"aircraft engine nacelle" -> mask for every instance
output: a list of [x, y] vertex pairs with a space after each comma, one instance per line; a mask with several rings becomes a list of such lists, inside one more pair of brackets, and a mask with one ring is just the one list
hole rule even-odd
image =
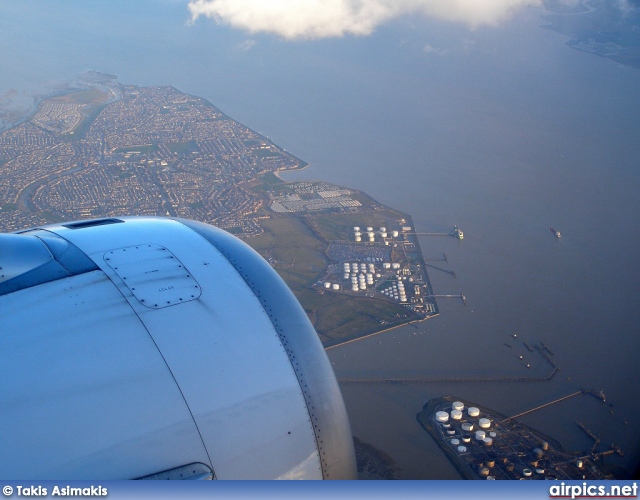
[[94, 479], [179, 478], [258, 479], [281, 478], [342, 479], [355, 478], [355, 458], [347, 413], [333, 372], [313, 327], [292, 293], [268, 263], [242, 241], [217, 228], [193, 221], [154, 217], [125, 217], [58, 224], [0, 236], [0, 373], [0, 475], [6, 479]]

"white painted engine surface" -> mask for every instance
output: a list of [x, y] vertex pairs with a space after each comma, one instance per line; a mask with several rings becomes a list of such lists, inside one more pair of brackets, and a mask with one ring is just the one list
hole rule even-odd
[[[4, 360], [0, 365], [0, 425], [3, 435], [0, 453], [0, 470], [6, 479], [119, 479], [149, 476], [191, 464], [206, 464], [218, 479], [334, 479], [355, 478], [355, 459], [347, 416], [333, 372], [311, 324], [288, 288], [264, 260], [243, 243], [221, 230], [197, 222], [157, 218], [120, 218], [55, 225], [0, 237], [0, 347]], [[26, 240], [36, 258], [31, 269], [24, 259]], [[50, 260], [43, 256], [43, 246], [52, 254]]]

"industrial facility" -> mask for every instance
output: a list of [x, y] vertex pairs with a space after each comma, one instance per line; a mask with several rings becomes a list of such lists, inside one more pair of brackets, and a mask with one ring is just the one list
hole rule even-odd
[[601, 462], [604, 454], [596, 455], [564, 452], [561, 444], [514, 419], [483, 407], [449, 397], [430, 400], [416, 418], [431, 435], [459, 472], [467, 479], [518, 479], [525, 480], [612, 479], [613, 475], [605, 470]]

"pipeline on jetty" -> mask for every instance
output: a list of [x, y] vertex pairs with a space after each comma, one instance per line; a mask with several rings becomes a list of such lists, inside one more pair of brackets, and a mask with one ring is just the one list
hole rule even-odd
[[443, 253], [443, 258], [433, 259], [422, 259], [426, 262], [444, 262], [448, 263], [448, 261], [446, 256], [447, 255]]
[[578, 395], [584, 392], [580, 390], [563, 397], [562, 397], [550, 402], [544, 404], [516, 415], [511, 416], [504, 419], [503, 422], [506, 422], [512, 419], [514, 419], [541, 409], [547, 407]]
[[447, 233], [433, 232], [415, 232], [411, 233], [403, 233], [406, 234], [411, 234], [423, 236], [450, 236], [454, 235], [451, 232]]
[[547, 351], [550, 355], [554, 355], [554, 352], [549, 349], [542, 340], [540, 343], [541, 347]]
[[444, 272], [451, 275], [455, 278], [457, 277], [455, 272], [453, 271], [447, 270], [431, 264], [425, 264], [425, 266]]
[[467, 306], [467, 300], [465, 295], [463, 294], [457, 294], [459, 295], [451, 294], [436, 294], [427, 296], [429, 298], [458, 298], [462, 300], [464, 305]]
[[536, 344], [536, 348], [540, 354], [551, 366], [555, 368], [556, 367], [555, 363], [551, 359], [547, 353], [543, 351], [543, 350], [540, 346]]
[[576, 423], [590, 438], [594, 440], [594, 444], [591, 450], [591, 455], [595, 454], [596, 450], [597, 447], [601, 440], [581, 422], [576, 422]]

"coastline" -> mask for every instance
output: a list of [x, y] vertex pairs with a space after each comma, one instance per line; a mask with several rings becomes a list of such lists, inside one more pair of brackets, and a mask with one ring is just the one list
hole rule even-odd
[[303, 163], [299, 166], [294, 168], [288, 169], [279, 169], [273, 172], [273, 175], [283, 182], [287, 183], [293, 181], [288, 181], [282, 178], [280, 174], [282, 171], [283, 173], [290, 172], [296, 172], [304, 170], [312, 166], [312, 165], [301, 160], [299, 158], [285, 150], [286, 153], [292, 156]]

